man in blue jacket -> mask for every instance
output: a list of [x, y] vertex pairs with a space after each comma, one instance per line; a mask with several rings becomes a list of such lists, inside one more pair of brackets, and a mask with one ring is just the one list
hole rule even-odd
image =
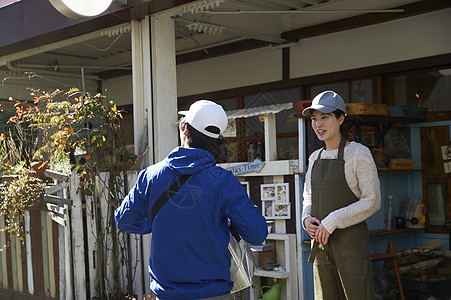
[[[150, 287], [158, 299], [232, 299], [230, 292], [233, 286], [229, 271], [231, 262], [228, 247], [230, 236], [228, 220], [230, 220], [241, 237], [253, 244], [260, 244], [265, 240], [268, 232], [266, 222], [260, 211], [248, 197], [246, 191], [232, 173], [216, 166], [215, 156], [219, 153], [219, 146], [227, 124], [227, 117], [222, 107], [212, 101], [200, 100], [191, 105], [189, 111], [178, 112], [185, 116], [180, 120], [179, 127], [181, 146], [176, 148], [162, 161], [143, 170], [139, 175], [137, 182], [115, 213], [115, 221], [120, 230], [137, 234], [147, 234], [152, 232], [151, 253], [149, 261]], [[167, 189], [183, 175], [192, 175], [158, 212], [152, 222], [151, 213], [154, 204]]]

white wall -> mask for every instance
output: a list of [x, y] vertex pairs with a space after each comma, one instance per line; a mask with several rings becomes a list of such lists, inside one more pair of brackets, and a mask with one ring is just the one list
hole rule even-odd
[[[443, 54], [451, 53], [451, 8], [426, 14], [336, 33], [306, 39], [301, 41], [299, 46], [290, 48], [290, 78], [296, 78], [402, 61]], [[184, 96], [281, 80], [282, 76], [282, 51], [265, 48], [179, 65], [177, 67], [178, 96]]]
[[451, 53], [451, 9], [439, 11], [384, 23], [326, 35], [302, 40], [299, 46], [291, 48], [290, 78], [294, 78], [339, 71], [396, 62], [443, 54]]
[[[296, 78], [395, 62], [451, 53], [451, 9], [447, 9], [430, 13], [365, 27], [302, 40], [299, 46], [290, 48], [290, 78]], [[235, 54], [213, 58], [195, 62], [177, 65], [177, 93], [178, 97], [251, 85], [282, 80], [282, 50], [272, 50], [268, 48], [263, 48]], [[108, 88], [109, 97], [119, 105], [132, 103], [131, 75], [107, 80], [103, 83], [103, 88]]]
[[282, 50], [271, 50], [268, 48], [264, 48], [240, 53], [213, 58], [191, 63], [177, 65], [177, 88], [178, 96], [184, 96], [207, 92], [240, 87], [268, 82], [277, 81], [282, 79]]
[[103, 92], [106, 88], [107, 90], [109, 100], [113, 101], [117, 105], [124, 105], [133, 103], [132, 82], [132, 78], [131, 74], [126, 76], [109, 79], [103, 81], [102, 86]]

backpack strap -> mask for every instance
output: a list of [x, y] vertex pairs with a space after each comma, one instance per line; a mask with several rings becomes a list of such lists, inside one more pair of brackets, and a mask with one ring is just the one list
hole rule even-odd
[[181, 176], [161, 195], [152, 208], [151, 215], [151, 224], [153, 224], [153, 222], [158, 212], [171, 197], [181, 188], [192, 175], [193, 174], [189, 175], [183, 175]]

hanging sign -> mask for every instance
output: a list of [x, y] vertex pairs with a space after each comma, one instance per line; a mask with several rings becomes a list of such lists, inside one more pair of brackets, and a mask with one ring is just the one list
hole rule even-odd
[[258, 159], [256, 159], [252, 162], [251, 162], [234, 166], [228, 168], [226, 169], [230, 171], [234, 174], [232, 175], [237, 175], [252, 172], [260, 172], [263, 167], [265, 163]]
[[113, 0], [94, 0], [96, 1], [88, 0], [49, 0], [50, 3], [61, 13], [67, 17], [74, 19], [84, 19], [95, 16], [99, 15], [109, 8]]

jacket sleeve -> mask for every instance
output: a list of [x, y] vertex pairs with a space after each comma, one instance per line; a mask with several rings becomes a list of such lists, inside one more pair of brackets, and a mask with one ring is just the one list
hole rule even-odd
[[263, 216], [260, 210], [249, 198], [245, 190], [239, 181], [233, 176], [231, 172], [227, 172], [222, 191], [227, 216], [231, 221], [237, 231], [243, 239], [252, 244], [261, 244], [266, 238], [268, 234], [268, 229], [265, 218]]
[[129, 193], [124, 199], [119, 207], [115, 211], [114, 215], [116, 224], [119, 230], [136, 234], [147, 234], [151, 232], [151, 226], [148, 218], [147, 191], [149, 187], [149, 182], [146, 178], [146, 173], [144, 169], [139, 175], [136, 183]]

